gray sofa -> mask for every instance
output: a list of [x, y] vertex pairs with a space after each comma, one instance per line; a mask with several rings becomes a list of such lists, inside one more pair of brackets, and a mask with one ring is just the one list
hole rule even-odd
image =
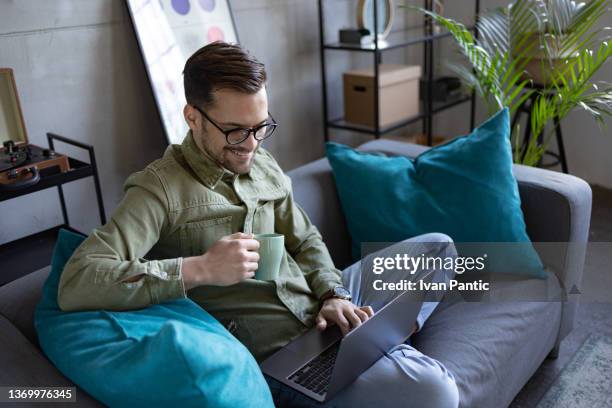
[[[591, 189], [585, 182], [575, 177], [540, 169], [517, 166], [513, 169], [519, 182], [523, 209], [530, 237], [533, 241], [558, 243], [553, 250], [539, 249], [542, 259], [552, 273], [548, 280], [507, 278], [498, 280], [495, 287], [498, 294], [476, 302], [470, 297], [447, 296], [413, 340], [416, 348], [444, 363], [455, 375], [459, 388], [462, 407], [498, 408], [507, 406], [547, 356], [556, 356], [562, 339], [572, 330], [578, 295], [568, 294], [573, 285], [580, 285], [584, 260], [583, 246], [566, 243], [583, 243], [587, 241], [591, 208]], [[0, 287], [0, 385], [39, 386], [55, 386], [72, 384], [41, 354], [33, 326], [33, 312], [41, 292], [41, 287], [48, 272], [47, 268]], [[330, 166], [325, 158], [290, 171], [295, 197], [319, 228], [339, 268], [350, 264], [350, 240], [336, 192]], [[413, 157], [424, 151], [425, 147], [387, 140], [379, 140], [364, 144], [359, 149]], [[100, 406], [80, 389], [77, 394], [79, 406]], [[517, 301], [516, 294], [534, 294]], [[542, 298], [541, 293], [548, 293], [547, 301]]]

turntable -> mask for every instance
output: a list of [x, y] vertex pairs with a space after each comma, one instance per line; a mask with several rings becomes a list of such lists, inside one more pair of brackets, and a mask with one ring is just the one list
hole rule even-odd
[[43, 148], [29, 144], [12, 70], [8, 68], [0, 68], [0, 141], [3, 145], [0, 149], [0, 191], [23, 189], [38, 183], [40, 179], [40, 171], [47, 168], [56, 167], [58, 171], [65, 172], [69, 170], [69, 161], [66, 155], [56, 153], [53, 149]]

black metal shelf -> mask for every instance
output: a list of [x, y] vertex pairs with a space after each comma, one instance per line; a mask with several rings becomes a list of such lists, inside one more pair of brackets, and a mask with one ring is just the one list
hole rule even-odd
[[[344, 118], [337, 118], [327, 122], [327, 126], [331, 128], [354, 131], [360, 133], [373, 134], [375, 131], [374, 127], [361, 125], [345, 121]], [[427, 115], [421, 108], [421, 113], [412, 117], [391, 124], [380, 128], [379, 133], [380, 135], [384, 135], [403, 127], [423, 119]], [[434, 102], [432, 112], [433, 115], [455, 106], [472, 100], [472, 95], [466, 95], [449, 101], [441, 102]]]
[[[417, 27], [393, 32], [383, 41], [379, 41], [377, 48], [373, 42], [365, 44], [342, 43], [340, 42], [328, 43], [323, 46], [324, 49], [329, 50], [358, 51], [361, 52], [381, 52], [394, 49], [406, 47], [431, 41], [437, 40], [451, 36], [451, 32], [445, 31], [438, 33], [433, 33], [427, 36], [427, 27]], [[473, 26], [468, 29], [473, 31]]]
[[89, 177], [93, 177], [101, 224], [105, 224], [106, 220], [95, 156], [93, 147], [56, 134], [48, 133], [47, 137], [50, 150], [54, 150], [54, 140], [88, 150], [90, 162], [88, 163], [73, 158], [69, 158], [70, 171], [62, 172], [56, 166], [40, 170], [40, 181], [34, 185], [22, 189], [0, 191], [0, 202], [9, 200], [43, 190], [55, 187], [58, 191], [64, 223], [46, 230], [0, 245], [0, 259], [3, 265], [3, 273], [0, 277], [0, 285], [4, 284], [50, 264], [52, 252], [59, 229], [64, 228], [79, 232], [70, 227], [63, 189], [64, 184]]
[[[423, 131], [427, 139], [427, 144], [431, 146], [433, 142], [433, 130], [432, 115], [471, 100], [470, 129], [473, 129], [475, 122], [475, 92], [451, 101], [439, 103], [432, 100], [433, 91], [434, 67], [434, 43], [438, 40], [452, 35], [447, 31], [435, 32], [431, 18], [423, 16], [424, 26], [395, 31], [389, 34], [385, 41], [376, 41], [366, 44], [352, 44], [337, 42], [325, 43], [324, 13], [323, 0], [318, 0], [319, 38], [322, 84], [322, 103], [325, 141], [330, 140], [329, 129], [340, 129], [375, 135], [375, 139], [387, 133], [418, 121], [422, 121]], [[374, 87], [374, 120], [375, 126], [364, 126], [348, 122], [341, 118], [330, 120], [328, 115], [327, 92], [326, 51], [342, 51], [371, 53], [373, 57], [374, 73], [374, 83], [379, 85], [380, 73], [379, 66], [382, 62], [384, 51], [410, 46], [416, 44], [423, 44], [423, 70], [426, 86], [423, 93], [425, 97], [421, 104], [420, 113], [404, 120], [384, 127], [380, 126], [379, 115], [380, 102], [378, 85]], [[371, 2], [374, 25], [374, 32], [378, 32], [378, 23], [376, 2], [381, 0], [375, 0]], [[433, 10], [432, 0], [422, 0], [424, 9]], [[475, 0], [475, 22], [480, 10], [480, 0]], [[477, 38], [478, 34], [475, 25], [469, 28]]]

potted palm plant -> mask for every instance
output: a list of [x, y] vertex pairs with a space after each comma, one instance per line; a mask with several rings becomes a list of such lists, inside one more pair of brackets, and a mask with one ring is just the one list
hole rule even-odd
[[593, 0], [583, 3], [578, 3], [572, 0], [517, 0], [507, 6], [489, 11], [480, 16], [476, 25], [478, 39], [461, 23], [424, 9], [418, 9], [449, 30], [469, 62], [468, 66], [455, 66], [455, 70], [465, 83], [483, 97], [492, 112], [507, 106], [512, 114], [530, 98], [533, 102], [530, 124], [532, 136], [527, 146], [518, 149], [519, 129], [512, 129], [515, 142], [515, 161], [529, 165], [536, 165], [540, 161], [552, 134], [546, 131], [548, 122], [562, 119], [574, 109], [578, 107], [588, 111], [597, 122], [603, 126], [605, 116], [612, 116], [612, 84], [593, 81], [593, 77], [612, 54], [612, 45], [610, 27], [597, 28], [602, 16], [609, 11], [609, 0]]

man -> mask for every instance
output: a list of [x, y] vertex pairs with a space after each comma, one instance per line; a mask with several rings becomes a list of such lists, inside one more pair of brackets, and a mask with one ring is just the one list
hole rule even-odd
[[[127, 310], [187, 296], [214, 316], [261, 361], [316, 324], [319, 330], [336, 323], [344, 334], [368, 319], [374, 311], [368, 306], [360, 307], [351, 302], [345, 286], [353, 290], [355, 299], [369, 300], [366, 288], [361, 291], [359, 264], [342, 273], [336, 269], [318, 231], [293, 199], [290, 182], [269, 153], [260, 147], [261, 141], [273, 134], [277, 125], [268, 109], [265, 67], [238, 46], [217, 42], [203, 47], [187, 60], [184, 71], [184, 83], [187, 102], [183, 112], [190, 130], [182, 145], [169, 146], [163, 157], [128, 178], [125, 185], [125, 196], [106, 225], [93, 231], [69, 261], [61, 277], [58, 301], [63, 310], [103, 309]], [[457, 406], [457, 391], [452, 375], [438, 362], [423, 355], [407, 344], [382, 359], [334, 400], [350, 406], [375, 392], [379, 398], [397, 401], [391, 386], [407, 391], [415, 407], [425, 400], [429, 406]], [[258, 244], [252, 233], [283, 233], [286, 250], [282, 260], [279, 277], [274, 282], [252, 279], [258, 266]], [[292, 399], [293, 406], [300, 398], [270, 379], [271, 386], [277, 400]], [[436, 305], [429, 305], [420, 312], [418, 322], [421, 326]], [[433, 235], [433, 240], [443, 241], [445, 250], [453, 251], [448, 238]]]

